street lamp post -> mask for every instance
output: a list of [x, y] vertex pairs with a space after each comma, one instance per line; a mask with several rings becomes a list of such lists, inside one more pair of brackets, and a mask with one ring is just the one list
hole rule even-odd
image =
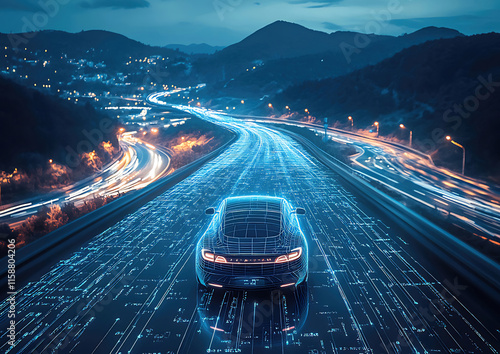
[[379, 137], [379, 126], [380, 126], [379, 122], [375, 122], [374, 125], [376, 126], [377, 130], [377, 137]]
[[325, 117], [324, 120], [324, 137], [323, 141], [326, 142], [328, 141], [328, 137], [327, 133], [328, 127], [328, 118]]
[[[411, 149], [412, 145], [412, 130], [408, 131], [410, 132], [409, 139], [409, 146]], [[400, 128], [403, 129], [407, 129], [404, 124], [400, 124]]]
[[462, 170], [462, 175], [465, 175], [465, 169], [466, 155], [466, 151], [464, 147], [460, 144], [454, 141], [450, 136], [446, 136], [446, 140], [450, 141], [453, 144], [459, 147], [463, 150]]
[[350, 117], [349, 115], [348, 119], [351, 123], [351, 127], [353, 130], [353, 125], [354, 121], [351, 115]]

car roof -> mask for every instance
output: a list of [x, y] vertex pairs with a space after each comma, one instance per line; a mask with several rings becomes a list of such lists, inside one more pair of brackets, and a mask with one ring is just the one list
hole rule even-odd
[[278, 236], [281, 232], [283, 223], [282, 210], [283, 198], [252, 196], [250, 197], [243, 197], [227, 198], [225, 205], [222, 223], [222, 231], [225, 236], [243, 238], [270, 237]]

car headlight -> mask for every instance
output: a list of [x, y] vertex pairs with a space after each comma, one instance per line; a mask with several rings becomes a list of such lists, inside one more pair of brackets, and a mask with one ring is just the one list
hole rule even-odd
[[275, 263], [283, 263], [292, 261], [296, 260], [300, 258], [302, 254], [302, 247], [298, 247], [298, 248], [293, 249], [291, 253], [277, 257], [275, 261]]

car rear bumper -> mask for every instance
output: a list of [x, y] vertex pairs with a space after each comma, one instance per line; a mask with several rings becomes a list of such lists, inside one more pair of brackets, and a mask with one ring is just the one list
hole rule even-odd
[[301, 264], [295, 269], [289, 269], [287, 272], [271, 274], [262, 274], [262, 272], [239, 272], [236, 274], [232, 272], [203, 268], [203, 262], [197, 264], [197, 277], [200, 283], [207, 287], [234, 289], [256, 290], [274, 288], [284, 288], [296, 286], [304, 282], [307, 276], [307, 265]]

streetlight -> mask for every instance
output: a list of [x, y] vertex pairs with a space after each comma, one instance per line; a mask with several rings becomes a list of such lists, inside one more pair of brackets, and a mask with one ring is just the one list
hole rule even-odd
[[446, 136], [446, 140], [451, 142], [453, 144], [459, 147], [463, 150], [463, 154], [462, 169], [462, 175], [465, 175], [465, 169], [466, 153], [465, 148], [460, 144], [454, 141], [450, 136]]
[[374, 122], [375, 127], [376, 125], [377, 131], [377, 138], [379, 135], [379, 122]]
[[[412, 130], [410, 130], [409, 142], [409, 146], [411, 149], [412, 145]], [[407, 129], [404, 124], [400, 124], [400, 128], [403, 129]]]
[[306, 107], [305, 112], [305, 113], [309, 113], [309, 111]]
[[269, 103], [268, 106], [269, 108], [273, 108], [273, 107], [272, 103]]
[[351, 128], [353, 128], [353, 125], [354, 121], [352, 117], [353, 116], [349, 116], [348, 119], [351, 123]]
[[328, 119], [326, 116], [324, 119], [324, 137], [323, 141], [326, 142], [328, 141], [328, 137], [327, 133], [328, 127]]

